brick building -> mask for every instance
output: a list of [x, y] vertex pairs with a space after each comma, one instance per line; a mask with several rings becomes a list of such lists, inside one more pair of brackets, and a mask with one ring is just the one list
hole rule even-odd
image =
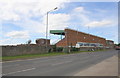
[[104, 45], [102, 46], [106, 46], [106, 39], [104, 38], [93, 35], [86, 33], [78, 31], [71, 29], [64, 29], [66, 30], [61, 30], [60, 32], [60, 29], [58, 33], [57, 30], [51, 30], [50, 33], [52, 34], [56, 34], [61, 35], [59, 34], [64, 35], [66, 36], [58, 42], [56, 44], [57, 47], [61, 47], [72, 46], [77, 46], [75, 45], [79, 42], [90, 43], [98, 43]]
[[37, 45], [46, 46], [46, 41], [48, 46], [50, 45], [50, 40], [48, 38], [47, 40], [45, 39], [40, 38], [42, 39], [37, 39], [36, 42]]
[[107, 47], [110, 48], [114, 48], [115, 47], [114, 42], [115, 41], [110, 40], [106, 40]]

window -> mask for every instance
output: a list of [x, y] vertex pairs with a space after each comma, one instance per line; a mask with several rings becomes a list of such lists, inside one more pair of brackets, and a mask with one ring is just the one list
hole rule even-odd
[[84, 43], [84, 46], [89, 46], [89, 43]]
[[86, 37], [83, 38], [86, 39]]
[[96, 46], [93, 42], [91, 45], [92, 46]]
[[83, 43], [79, 43], [80, 46], [83, 46]]

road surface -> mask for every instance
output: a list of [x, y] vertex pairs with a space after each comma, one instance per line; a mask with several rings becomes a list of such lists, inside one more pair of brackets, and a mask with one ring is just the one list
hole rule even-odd
[[99, 63], [100, 62], [113, 56], [117, 56], [118, 52], [117, 50], [108, 50], [110, 51], [94, 52], [87, 52], [79, 53], [75, 54], [63, 55], [48, 57], [44, 57], [40, 58], [32, 59], [25, 60], [13, 61], [2, 63], [2, 75], [5, 76], [73, 76], [77, 73], [94, 65]]

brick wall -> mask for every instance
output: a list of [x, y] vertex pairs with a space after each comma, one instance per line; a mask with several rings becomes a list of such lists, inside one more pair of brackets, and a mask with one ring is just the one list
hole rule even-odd
[[67, 45], [67, 42], [66, 37], [64, 38], [58, 42], [57, 42], [56, 46], [62, 47]]
[[76, 31], [71, 29], [65, 29], [65, 38], [57, 43], [56, 46], [59, 47], [59, 46], [64, 47], [69, 45], [69, 46], [73, 45], [71, 46], [75, 46], [77, 42], [83, 42], [94, 43], [98, 43], [102, 44], [106, 46], [106, 40], [107, 39], [96, 36], [85, 33]]
[[[2, 46], [2, 56], [14, 56], [18, 55], [31, 54], [37, 54], [46, 53], [49, 51], [46, 51], [46, 48], [45, 46], [35, 45], [19, 45], [17, 46]], [[47, 49], [48, 50], [51, 48], [49, 47]]]

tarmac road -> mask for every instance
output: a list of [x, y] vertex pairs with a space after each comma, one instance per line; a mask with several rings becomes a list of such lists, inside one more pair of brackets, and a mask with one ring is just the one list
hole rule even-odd
[[118, 51], [116, 50], [108, 50], [110, 51], [94, 52], [87, 52], [79, 53], [75, 54], [63, 55], [48, 57], [44, 57], [40, 58], [32, 59], [25, 60], [13, 61], [2, 63], [2, 75], [5, 76], [72, 76], [77, 73], [96, 64], [97, 64], [102, 61], [113, 56], [118, 54]]

